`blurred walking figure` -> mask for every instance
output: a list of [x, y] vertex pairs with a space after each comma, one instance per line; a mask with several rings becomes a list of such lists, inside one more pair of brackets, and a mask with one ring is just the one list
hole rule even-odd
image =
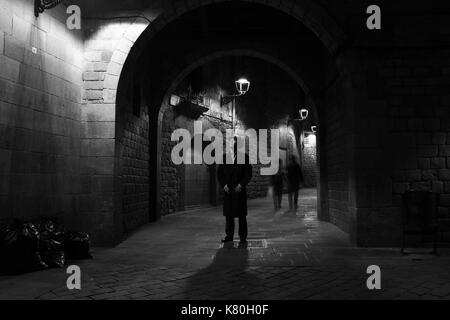
[[279, 161], [279, 168], [278, 172], [270, 177], [270, 181], [272, 188], [272, 193], [274, 208], [275, 212], [281, 208], [282, 199], [283, 183], [283, 164], [281, 158]]
[[298, 207], [298, 195], [300, 184], [303, 180], [302, 175], [301, 168], [297, 161], [295, 156], [292, 155], [288, 164], [286, 172], [288, 185], [288, 189], [289, 209], [291, 212], [292, 210], [296, 211]]

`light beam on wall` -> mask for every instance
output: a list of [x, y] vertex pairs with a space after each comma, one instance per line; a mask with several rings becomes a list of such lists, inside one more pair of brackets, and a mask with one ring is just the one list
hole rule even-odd
[[315, 147], [316, 145], [316, 136], [313, 132], [312, 134], [308, 135], [307, 139], [306, 137], [305, 145], [309, 146], [310, 147]]

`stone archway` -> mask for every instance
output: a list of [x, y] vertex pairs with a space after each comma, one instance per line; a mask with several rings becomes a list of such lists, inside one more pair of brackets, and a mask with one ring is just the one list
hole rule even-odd
[[[120, 82], [124, 79], [131, 80], [124, 73], [125, 68], [131, 68], [128, 73], [134, 68], [133, 64], [145, 50], [146, 43], [150, 42], [154, 36], [168, 24], [189, 11], [214, 3], [218, 1], [203, 1], [199, 4], [193, 5], [183, 5], [175, 11], [165, 11], [156, 17], [150, 25], [137, 20], [129, 25], [128, 30], [124, 31], [113, 50], [109, 52], [111, 58], [104, 73], [88, 74], [99, 79], [99, 85], [102, 89], [102, 97], [95, 106], [88, 105], [85, 111], [88, 117], [97, 117], [101, 122], [104, 114], [108, 113], [107, 120], [115, 122], [116, 130], [113, 155], [110, 159], [114, 164], [115, 176], [117, 176], [120, 165], [118, 158], [121, 152], [117, 142], [120, 138], [122, 127], [118, 114], [118, 102], [120, 98]], [[347, 63], [348, 60], [340, 48], [344, 45], [345, 39], [344, 33], [339, 29], [332, 19], [317, 6], [310, 1], [303, 1], [301, 4], [286, 0], [276, 4], [268, 4], [261, 1], [256, 2], [285, 13], [292, 17], [312, 30], [322, 44], [335, 59], [338, 69], [341, 73], [340, 77], [345, 78], [347, 82], [346, 87], [352, 87], [350, 72], [356, 68], [350, 68]], [[123, 231], [121, 212], [123, 197], [120, 191], [120, 183], [115, 185], [115, 191], [111, 200], [114, 205], [112, 220], [116, 230], [114, 238], [119, 238]], [[351, 109], [353, 103], [351, 94], [347, 94], [345, 107]], [[326, 198], [327, 194], [321, 192], [321, 197]], [[105, 110], [100, 115], [98, 110]], [[320, 211], [327, 212], [327, 207]], [[324, 219], [328, 219], [327, 215], [323, 215]], [[144, 223], [142, 221], [135, 224], [138, 225]], [[346, 112], [351, 115], [351, 110]], [[319, 157], [322, 161], [325, 157]], [[150, 176], [150, 180], [155, 179]]]
[[[150, 41], [155, 35], [169, 23], [178, 17], [192, 10], [205, 6], [230, 1], [226, 0], [215, 1], [213, 0], [203, 0], [198, 2], [178, 3], [176, 9], [172, 8], [161, 12], [158, 16], [150, 15], [150, 23], [139, 18], [135, 18], [121, 34], [118, 38], [115, 46], [109, 50], [104, 50], [110, 58], [107, 67], [100, 78], [103, 84], [103, 100], [104, 104], [114, 104], [116, 100], [117, 91], [123, 67], [127, 59], [133, 60], [141, 54], [145, 44]], [[340, 49], [346, 44], [346, 37], [344, 33], [330, 16], [316, 4], [310, 0], [304, 0], [300, 2], [292, 0], [282, 0], [278, 2], [267, 2], [263, 0], [242, 0], [243, 2], [256, 3], [276, 9], [293, 17], [313, 31], [330, 53], [332, 55], [341, 54]], [[346, 62], [342, 61], [339, 65], [344, 69]], [[146, 16], [146, 10], [144, 10], [141, 15]], [[97, 47], [94, 40], [92, 45]], [[89, 45], [86, 50], [89, 52]]]
[[[167, 112], [171, 109], [169, 101], [171, 95], [182, 81], [192, 72], [199, 67], [215, 60], [229, 56], [249, 57], [259, 59], [267, 63], [275, 66], [285, 73], [301, 88], [308, 98], [308, 106], [314, 119], [318, 119], [318, 111], [312, 97], [308, 96], [310, 90], [307, 84], [300, 78], [298, 74], [285, 63], [277, 58], [264, 53], [248, 50], [241, 50], [235, 49], [216, 52], [192, 61], [187, 67], [174, 73], [175, 76], [170, 85], [165, 92], [161, 101], [161, 106], [158, 111], [157, 132], [158, 136], [157, 143], [157, 172], [158, 174], [156, 182], [157, 186], [161, 186], [163, 166], [162, 164], [164, 151], [167, 152], [163, 147], [169, 144], [167, 140], [167, 132], [164, 127], [165, 123], [164, 118]], [[320, 170], [318, 173], [318, 202], [320, 203], [321, 186], [320, 183]], [[159, 193], [160, 187], [156, 187], [157, 196], [154, 196], [158, 199], [161, 197]], [[165, 138], [161, 135], [164, 131], [166, 134]], [[320, 138], [320, 131], [316, 135]], [[317, 148], [320, 150], [320, 143]], [[168, 184], [165, 181], [164, 187]], [[163, 210], [159, 207], [158, 210]], [[157, 218], [161, 216], [159, 214]]]

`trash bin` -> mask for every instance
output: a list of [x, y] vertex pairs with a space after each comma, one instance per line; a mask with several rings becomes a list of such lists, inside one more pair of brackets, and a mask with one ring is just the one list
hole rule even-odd
[[408, 191], [403, 194], [402, 234], [402, 247], [401, 252], [404, 253], [407, 244], [408, 236], [413, 235], [420, 235], [423, 242], [425, 236], [429, 235], [433, 236], [433, 249], [432, 253], [437, 253], [437, 244], [439, 224], [438, 216], [439, 194], [429, 191], [413, 191]]

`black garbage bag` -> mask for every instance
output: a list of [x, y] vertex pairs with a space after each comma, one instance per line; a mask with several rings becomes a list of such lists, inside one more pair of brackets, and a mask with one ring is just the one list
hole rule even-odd
[[62, 268], [66, 265], [66, 260], [64, 251], [64, 247], [62, 243], [52, 239], [45, 239], [41, 241], [41, 256], [43, 260], [49, 267]]
[[39, 244], [40, 234], [38, 229], [34, 224], [17, 221], [13, 226], [9, 226], [3, 229], [0, 235], [0, 272], [3, 274], [16, 274], [41, 270], [48, 267], [42, 260], [39, 251]]
[[58, 225], [55, 221], [50, 219], [51, 220], [45, 220], [40, 226], [40, 231], [41, 235], [40, 240], [40, 253], [43, 261], [51, 267], [62, 268], [66, 265], [66, 259], [64, 251], [64, 231], [62, 227]]
[[64, 238], [64, 250], [67, 259], [72, 259], [77, 260], [84, 259], [88, 259], [92, 258], [90, 250], [90, 236], [86, 233], [82, 232], [66, 231]]

